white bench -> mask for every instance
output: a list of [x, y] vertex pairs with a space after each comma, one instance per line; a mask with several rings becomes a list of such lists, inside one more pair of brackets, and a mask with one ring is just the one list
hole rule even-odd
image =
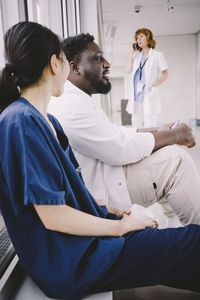
[[[31, 278], [27, 276], [17, 292], [17, 294], [11, 299], [16, 300], [59, 300], [54, 298], [53, 299], [46, 296], [37, 286], [32, 280]], [[112, 296], [112, 292], [105, 292], [107, 293], [92, 294], [94, 295], [87, 296], [84, 300], [112, 300], [113, 298]]]

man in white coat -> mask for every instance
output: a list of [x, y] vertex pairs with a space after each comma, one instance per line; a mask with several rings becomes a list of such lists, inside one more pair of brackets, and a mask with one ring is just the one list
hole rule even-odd
[[129, 128], [112, 124], [103, 111], [93, 100], [92, 95], [97, 93], [104, 94], [108, 93], [111, 88], [108, 76], [110, 65], [104, 57], [101, 49], [94, 41], [94, 37], [88, 34], [82, 34], [67, 38], [63, 43], [65, 53], [70, 64], [70, 73], [63, 94], [59, 100], [52, 99], [49, 106], [49, 112], [57, 117], [68, 137], [81, 168], [85, 184], [96, 200], [100, 203], [112, 206], [122, 210], [129, 209], [133, 203], [147, 207], [164, 198], [170, 205], [178, 216], [183, 225], [191, 223], [200, 223], [200, 177], [189, 155], [179, 145], [190, 147], [196, 145], [191, 130], [186, 124], [181, 124], [174, 128], [170, 125], [162, 128], [143, 129]]

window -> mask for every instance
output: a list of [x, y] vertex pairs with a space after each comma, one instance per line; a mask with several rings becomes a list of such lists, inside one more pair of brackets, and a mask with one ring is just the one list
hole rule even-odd
[[10, 239], [7, 231], [2, 217], [1, 212], [0, 213], [0, 281], [4, 274], [12, 258], [14, 257], [15, 253], [13, 246]]
[[54, 32], [61, 37], [63, 37], [63, 26], [62, 19], [63, 21], [61, 6], [62, 8], [62, 2], [59, 0], [27, 0], [28, 16], [28, 20], [31, 21], [39, 23], [49, 28]]
[[27, 15], [26, 6], [25, 7], [26, 0], [1, 0], [0, 3], [0, 69], [4, 66], [5, 62], [3, 52], [3, 36], [6, 31], [17, 22], [26, 20], [27, 19]]

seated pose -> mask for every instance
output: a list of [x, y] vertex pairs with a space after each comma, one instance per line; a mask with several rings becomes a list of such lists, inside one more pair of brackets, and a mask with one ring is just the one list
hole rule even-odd
[[62, 299], [80, 299], [87, 293], [104, 291], [159, 284], [178, 287], [198, 291], [200, 286], [200, 225], [190, 225], [176, 229], [169, 229], [157, 230], [155, 220], [137, 219], [125, 214], [121, 219], [115, 215], [108, 212], [105, 206], [99, 206], [88, 191], [85, 186], [79, 171], [79, 167], [60, 124], [55, 118], [47, 113], [47, 106], [51, 96], [60, 96], [63, 90], [64, 82], [68, 74], [69, 66], [57, 36], [48, 29], [36, 23], [28, 22], [20, 22], [8, 30], [5, 36], [5, 51], [7, 63], [0, 76], [0, 138], [1, 142], [0, 153], [0, 207], [10, 236], [23, 267], [40, 288], [50, 297]]
[[56, 116], [68, 137], [81, 168], [84, 180], [87, 187], [97, 201], [122, 209], [129, 209], [131, 204], [138, 204], [147, 207], [161, 200], [164, 204], [169, 203], [179, 218], [183, 225], [193, 223], [200, 224], [200, 177], [189, 155], [180, 147], [175, 144], [191, 147], [195, 145], [194, 138], [190, 129], [186, 124], [181, 124], [171, 130], [171, 125], [159, 128], [145, 129], [136, 129], [112, 124], [101, 108], [94, 101], [91, 96], [96, 93], [107, 94], [111, 88], [108, 76], [110, 64], [103, 56], [102, 51], [94, 41], [94, 37], [88, 34], [81, 34], [66, 39], [63, 43], [66, 56], [70, 64], [70, 73], [64, 88], [64, 92], [59, 101], [52, 100], [48, 108], [50, 112]]

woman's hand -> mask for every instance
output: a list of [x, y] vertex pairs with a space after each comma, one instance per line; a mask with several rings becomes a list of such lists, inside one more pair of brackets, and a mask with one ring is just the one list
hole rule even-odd
[[153, 84], [152, 85], [149, 89], [149, 91], [151, 91], [152, 87], [156, 87], [160, 86], [161, 83], [167, 79], [168, 75], [168, 70], [163, 70], [165, 71], [162, 71], [161, 77]]
[[152, 229], [158, 227], [158, 222], [145, 217], [141, 218], [137, 218], [130, 216], [126, 214], [124, 214], [122, 218], [119, 222], [121, 222], [121, 235], [123, 235], [129, 232], [136, 230], [142, 230], [148, 227]]

